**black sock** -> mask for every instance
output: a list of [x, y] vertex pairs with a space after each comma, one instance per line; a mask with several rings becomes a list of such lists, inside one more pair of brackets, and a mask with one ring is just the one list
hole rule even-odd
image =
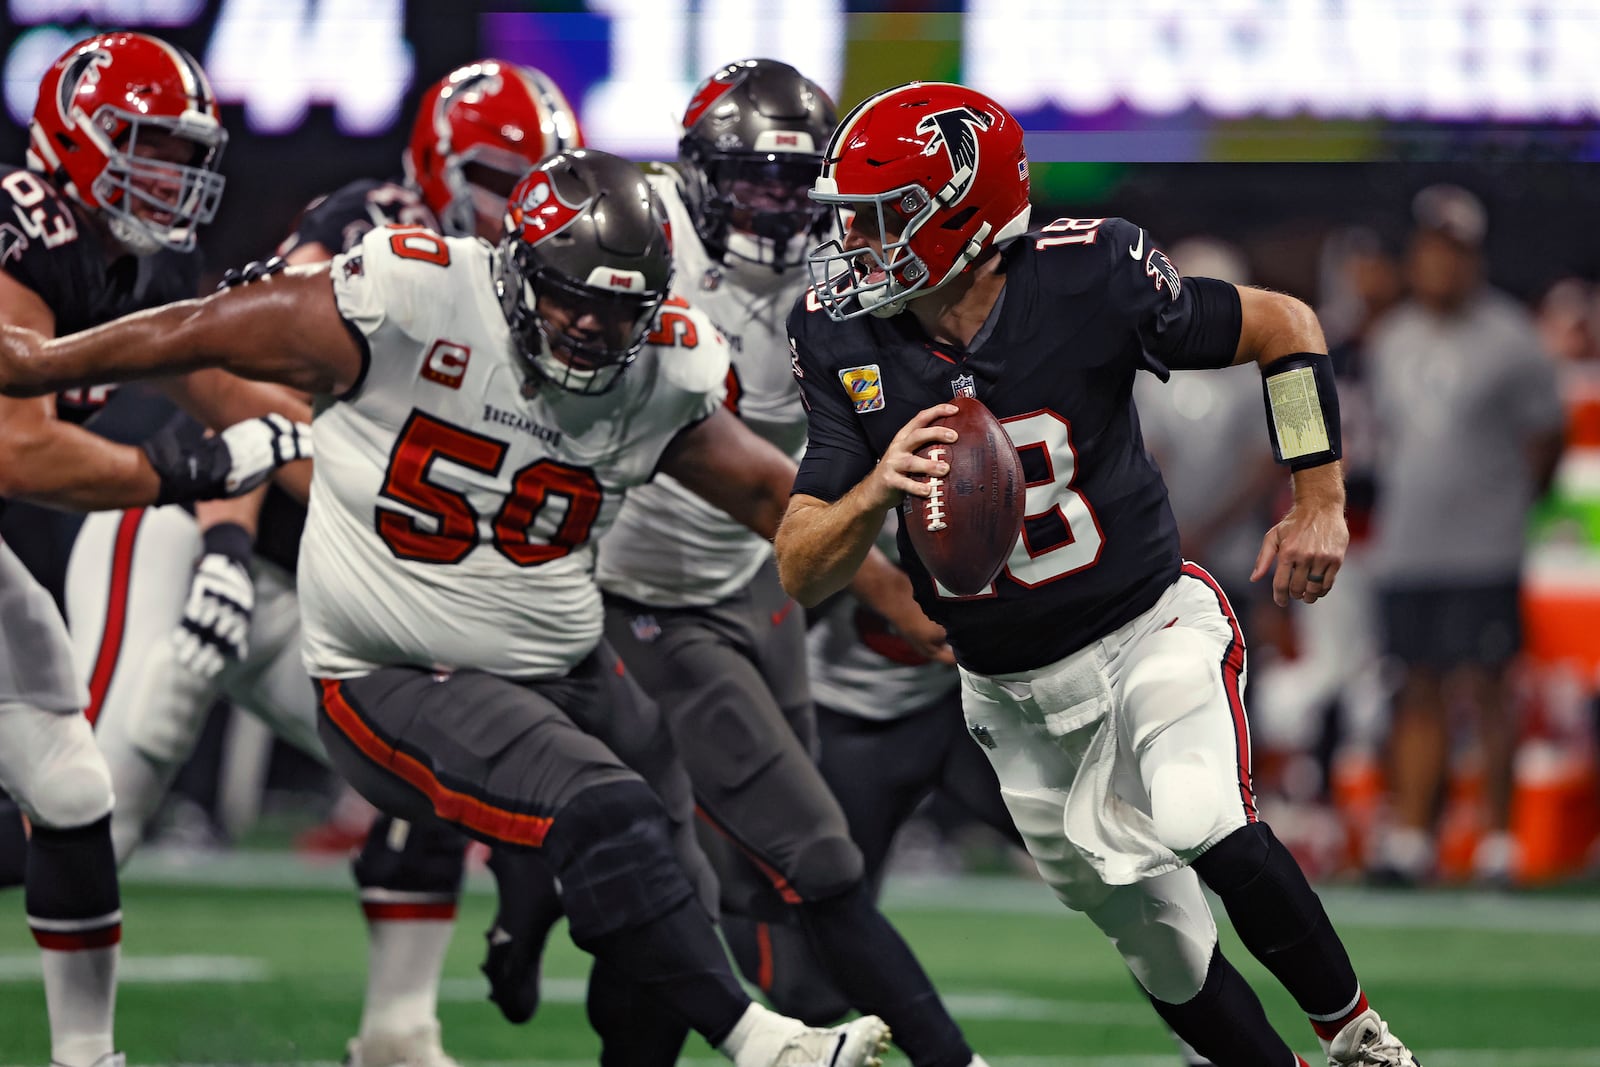
[[491, 854], [487, 865], [496, 878], [498, 894], [498, 910], [488, 934], [488, 956], [482, 968], [490, 983], [490, 997], [510, 1022], [521, 1024], [531, 1019], [538, 1009], [543, 950], [551, 930], [564, 912], [553, 873], [537, 851], [497, 847]]
[[751, 1002], [732, 970], [721, 943], [696, 898], [685, 898], [675, 909], [634, 928], [612, 932], [578, 944], [607, 967], [631, 978], [634, 984], [674, 1012], [714, 1047], [720, 1047]]
[[120, 930], [120, 898], [109, 814], [91, 824], [63, 831], [35, 825], [30, 839], [25, 892], [25, 910], [34, 927], [35, 939], [42, 945], [52, 940], [50, 947], [86, 947], [114, 943]]
[[1351, 962], [1321, 903], [1294, 858], [1264, 823], [1252, 823], [1229, 835], [1192, 862], [1197, 874], [1221, 899], [1235, 929], [1245, 946], [1279, 981], [1308, 1015], [1324, 1017], [1346, 1010], [1358, 994], [1359, 984]]
[[897, 1044], [916, 1067], [966, 1067], [974, 1054], [905, 941], [875, 906], [869, 889], [863, 881], [847, 892], [828, 899], [800, 904], [802, 922], [831, 977], [858, 1011], [879, 1015], [891, 1028]]
[[587, 1014], [592, 1027], [601, 1040], [600, 1067], [674, 1067], [690, 1030], [689, 1025], [665, 1004], [607, 961], [596, 959], [588, 981]]
[[10, 797], [0, 793], [0, 890], [23, 885], [25, 881], [28, 843], [21, 810]]
[[1213, 953], [1202, 988], [1192, 999], [1181, 1004], [1172, 1004], [1147, 995], [1158, 1013], [1178, 1036], [1213, 1063], [1236, 1067], [1285, 1067], [1302, 1062], [1270, 1025], [1259, 1000], [1243, 978], [1216, 948]]

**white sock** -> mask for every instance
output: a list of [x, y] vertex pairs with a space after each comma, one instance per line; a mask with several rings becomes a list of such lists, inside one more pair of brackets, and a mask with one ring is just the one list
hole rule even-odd
[[113, 1051], [113, 1019], [115, 1006], [116, 974], [121, 945], [67, 951], [41, 949], [42, 968], [52, 1041], [52, 1060], [67, 1067], [91, 1067], [100, 1057]]
[[443, 963], [455, 925], [453, 917], [449, 919], [408, 920], [369, 920], [369, 976], [360, 1030], [361, 1036], [379, 1033], [404, 1035], [437, 1020], [438, 990]]
[[[718, 1049], [734, 1062], [767, 1062], [773, 1057], [765, 1046], [786, 1038], [797, 1024], [756, 1002], [752, 1001]], [[774, 1026], [788, 1022], [791, 1026]]]

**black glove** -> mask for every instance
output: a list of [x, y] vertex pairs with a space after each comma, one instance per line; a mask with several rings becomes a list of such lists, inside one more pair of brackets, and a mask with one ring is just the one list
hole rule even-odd
[[276, 467], [311, 456], [311, 426], [294, 422], [283, 415], [273, 414], [243, 421], [214, 436], [206, 436], [202, 427], [185, 415], [173, 419], [140, 446], [160, 479], [157, 505], [239, 495], [263, 483]]
[[256, 281], [287, 268], [289, 264], [280, 256], [274, 256], [265, 261], [253, 261], [240, 268], [229, 268], [222, 275], [217, 288], [225, 289], [247, 284]]

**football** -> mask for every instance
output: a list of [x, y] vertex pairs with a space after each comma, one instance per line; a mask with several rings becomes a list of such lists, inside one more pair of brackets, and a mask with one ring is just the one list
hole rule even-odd
[[929, 572], [950, 592], [964, 597], [981, 593], [1002, 569], [1019, 537], [1024, 512], [1025, 488], [1021, 460], [1004, 428], [984, 404], [972, 397], [958, 397], [950, 401], [960, 409], [956, 415], [934, 421], [933, 425], [953, 428], [959, 436], [954, 443], [933, 443], [918, 450], [918, 456], [945, 461], [950, 468], [946, 477], [929, 479], [933, 492], [927, 497], [906, 495], [901, 511], [909, 540]]

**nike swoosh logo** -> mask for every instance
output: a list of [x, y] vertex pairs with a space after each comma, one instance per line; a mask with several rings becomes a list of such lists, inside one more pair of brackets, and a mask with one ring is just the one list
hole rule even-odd
[[1145, 232], [1141, 229], [1139, 232], [1139, 239], [1137, 245], [1129, 247], [1129, 257], [1136, 261], [1142, 260], [1145, 238]]

